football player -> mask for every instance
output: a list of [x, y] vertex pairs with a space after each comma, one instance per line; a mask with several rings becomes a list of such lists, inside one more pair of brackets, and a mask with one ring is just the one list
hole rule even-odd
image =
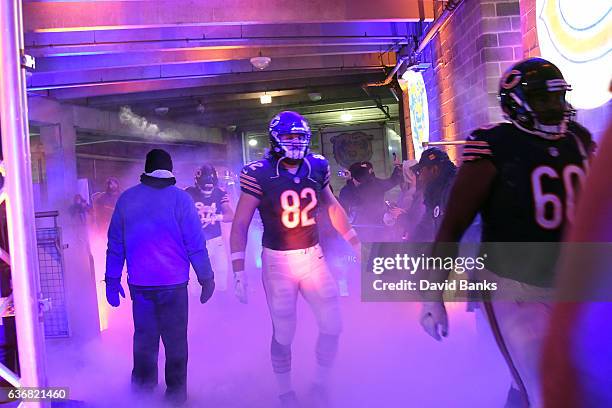
[[258, 209], [263, 223], [262, 277], [273, 328], [271, 343], [271, 357], [273, 370], [278, 381], [281, 404], [285, 406], [297, 406], [297, 400], [291, 384], [291, 347], [296, 327], [296, 304], [299, 292], [314, 312], [319, 328], [319, 335], [316, 347], [317, 371], [312, 391], [312, 397], [322, 405], [327, 403], [327, 379], [336, 354], [341, 326], [337, 283], [328, 268], [319, 243], [319, 234], [316, 216], [320, 206], [326, 207], [333, 226], [345, 240], [349, 241], [359, 258], [361, 245], [356, 233], [352, 228], [343, 209], [329, 187], [330, 172], [328, 162], [323, 156], [308, 153], [311, 131], [306, 120], [296, 112], [284, 111], [275, 116], [269, 124], [270, 152], [264, 159], [247, 164], [242, 171], [240, 177], [242, 191], [237, 206], [230, 239], [236, 294], [241, 302], [247, 303], [247, 285], [244, 262], [248, 228], [255, 210]]
[[223, 238], [220, 223], [223, 222], [231, 222], [233, 219], [233, 211], [229, 203], [229, 199], [227, 193], [218, 187], [218, 176], [215, 167], [209, 164], [205, 164], [196, 171], [194, 185], [185, 189], [193, 199], [202, 224], [203, 232], [212, 265], [215, 272], [215, 281], [217, 290], [226, 290], [227, 286], [229, 263], [229, 258]]
[[[571, 222], [576, 198], [587, 169], [590, 133], [570, 119], [572, 111], [564, 96], [570, 89], [556, 65], [539, 58], [530, 58], [516, 64], [501, 77], [499, 94], [503, 111], [510, 123], [501, 123], [476, 130], [468, 138], [462, 156], [463, 161], [450, 195], [448, 208], [436, 237], [436, 243], [458, 242], [477, 214], [482, 216], [482, 242], [559, 242], [564, 229]], [[541, 406], [539, 373], [540, 349], [551, 312], [552, 289], [556, 258], [544, 259], [538, 252], [542, 247], [531, 245], [533, 253], [513, 260], [513, 264], [501, 262], [505, 249], [489, 256], [484, 278], [497, 283], [499, 290], [490, 294], [492, 302], [486, 302], [484, 306], [499, 346], [508, 364], [515, 381], [530, 406]], [[420, 323], [428, 333], [438, 340], [448, 334], [447, 314], [440, 293], [437, 301], [424, 303]], [[511, 290], [513, 298], [505, 302], [493, 302]], [[531, 264], [532, 260], [539, 262], [536, 269]]]

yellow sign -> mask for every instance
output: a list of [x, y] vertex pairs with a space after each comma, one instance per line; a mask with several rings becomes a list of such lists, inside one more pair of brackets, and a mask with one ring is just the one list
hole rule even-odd
[[572, 87], [572, 91], [568, 93], [568, 99], [576, 108], [591, 109], [603, 105], [612, 97], [609, 88], [612, 76], [612, 4], [609, 0], [537, 0], [536, 4], [538, 41], [542, 57], [552, 62], [560, 68], [566, 80]]

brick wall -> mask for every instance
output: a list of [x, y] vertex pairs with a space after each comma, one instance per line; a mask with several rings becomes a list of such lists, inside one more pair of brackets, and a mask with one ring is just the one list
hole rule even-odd
[[523, 56], [526, 57], [540, 56], [540, 53], [537, 35], [536, 24], [536, 0], [521, 0], [520, 4], [521, 26], [523, 38]]
[[[523, 53], [519, 0], [466, 0], [455, 12], [448, 24], [444, 27], [425, 50], [423, 56], [424, 61], [432, 62], [432, 69], [427, 70], [424, 75], [429, 101], [430, 123], [430, 141], [462, 140], [466, 138], [472, 130], [490, 122], [502, 120], [497, 96], [499, 77], [514, 61], [522, 58]], [[450, 146], [447, 151], [453, 160], [458, 157], [458, 149]]]

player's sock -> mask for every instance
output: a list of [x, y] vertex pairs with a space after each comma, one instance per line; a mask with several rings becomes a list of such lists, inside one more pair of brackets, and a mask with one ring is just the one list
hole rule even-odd
[[315, 383], [322, 384], [327, 384], [336, 355], [337, 356], [339, 336], [320, 333], [317, 341], [316, 352], [317, 365], [315, 375]]
[[279, 394], [286, 394], [292, 390], [291, 375], [291, 345], [282, 345], [276, 341], [273, 335], [271, 343], [271, 357], [272, 365], [279, 387]]

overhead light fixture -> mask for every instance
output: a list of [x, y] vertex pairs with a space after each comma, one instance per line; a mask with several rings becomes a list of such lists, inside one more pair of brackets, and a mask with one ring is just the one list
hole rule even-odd
[[259, 70], [263, 70], [268, 67], [271, 62], [271, 58], [269, 57], [261, 56], [261, 52], [259, 56], [250, 58], [250, 62], [253, 66], [254, 67]]
[[345, 122], [350, 122], [352, 119], [352, 114], [351, 114], [347, 112], [343, 112], [341, 116], [341, 120]]
[[321, 100], [322, 98], [322, 97], [321, 93], [317, 92], [310, 92], [312, 93], [308, 93], [308, 95], [309, 99], [313, 102], [317, 102]]
[[249, 139], [250, 140], [248, 142], [249, 146], [253, 147], [257, 146], [258, 143], [256, 139]]
[[263, 104], [270, 104], [272, 101], [272, 96], [266, 93], [264, 93], [264, 94], [260, 96], [260, 103]]

